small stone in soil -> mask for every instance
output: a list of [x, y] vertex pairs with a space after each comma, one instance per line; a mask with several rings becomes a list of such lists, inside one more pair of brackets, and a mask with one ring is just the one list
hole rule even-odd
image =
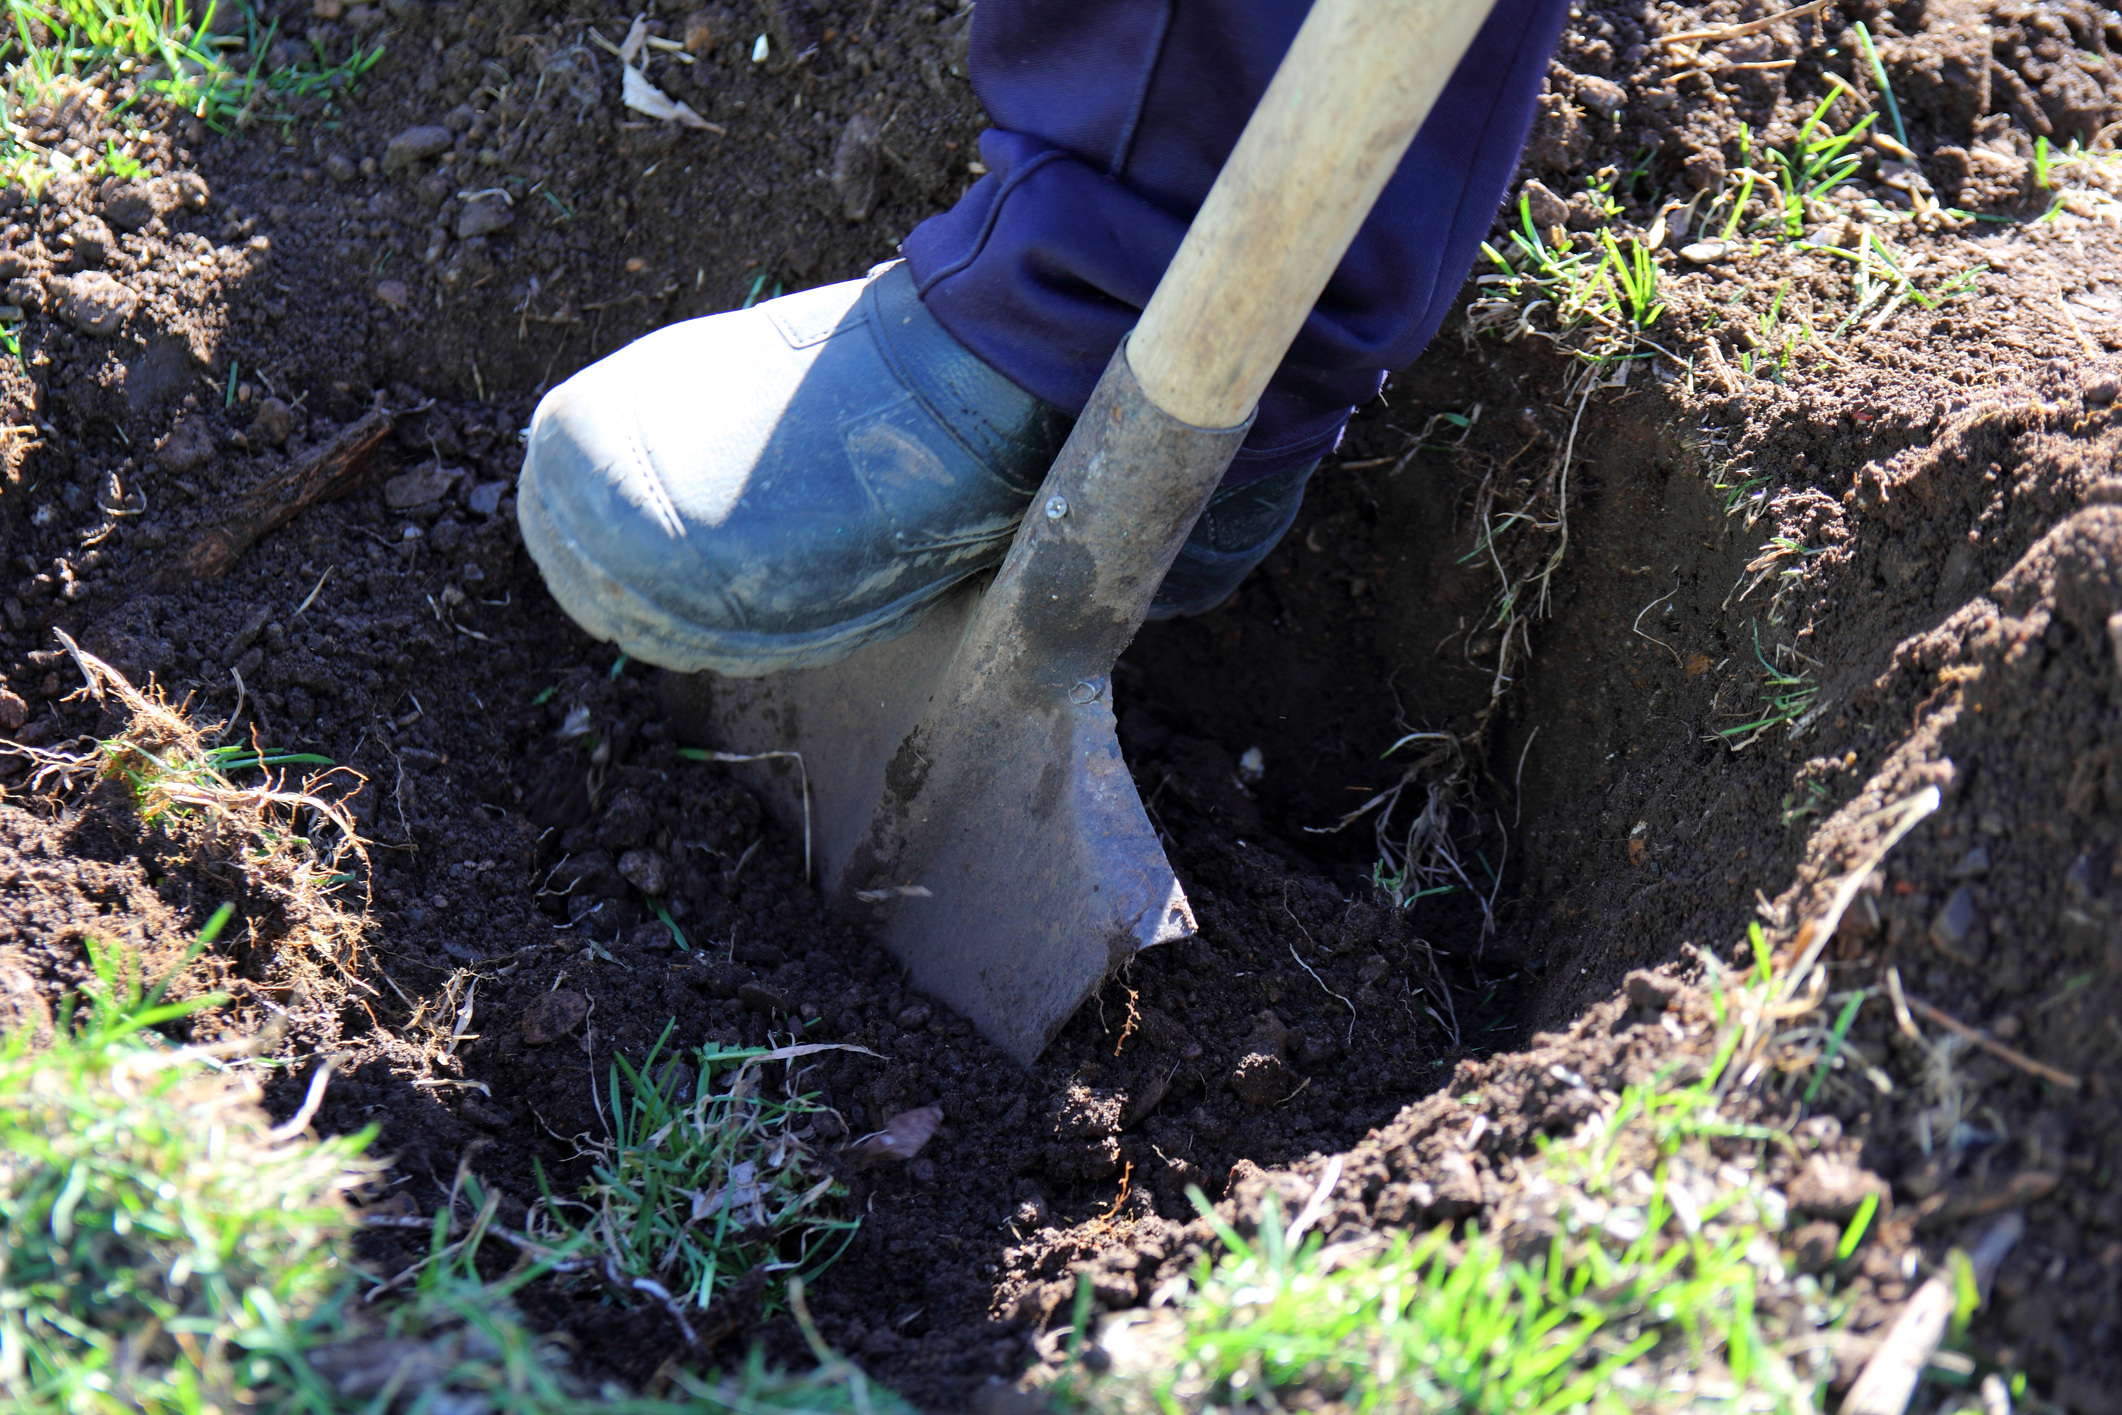
[[1966, 879], [1988, 874], [1991, 864], [1989, 854], [1985, 846], [1977, 845], [1968, 851], [1951, 872], [1953, 878]]
[[847, 1154], [858, 1163], [873, 1164], [913, 1159], [935, 1134], [942, 1120], [942, 1112], [939, 1106], [929, 1105], [894, 1114], [887, 1120], [883, 1129], [851, 1147]]
[[459, 214], [455, 230], [458, 238], [466, 240], [495, 233], [507, 227], [513, 219], [514, 212], [507, 199], [498, 193], [481, 195], [467, 202]]
[[525, 1014], [520, 1027], [522, 1038], [528, 1045], [544, 1045], [568, 1035], [587, 1017], [588, 1001], [582, 994], [557, 989], [541, 995]]
[[1969, 887], [1964, 885], [1953, 893], [1934, 918], [1929, 930], [1931, 941], [1940, 951], [1956, 961], [1971, 964], [1979, 962], [1982, 951], [1982, 941], [1979, 935], [1980, 919]]
[[753, 982], [746, 982], [738, 988], [738, 999], [752, 1011], [767, 1015], [778, 1014], [787, 1014], [793, 1011], [793, 1005], [782, 994]]
[[616, 863], [620, 876], [647, 895], [659, 897], [667, 893], [669, 884], [669, 866], [663, 856], [654, 851], [637, 849], [625, 852]]
[[269, 396], [259, 404], [250, 434], [253, 441], [276, 447], [285, 443], [292, 429], [292, 412], [288, 404], [276, 397]]
[[398, 171], [416, 162], [434, 157], [450, 149], [454, 141], [454, 135], [448, 127], [437, 125], [426, 125], [405, 130], [389, 141], [382, 160], [383, 171], [389, 173]]
[[466, 497], [466, 506], [472, 513], [490, 518], [498, 512], [500, 500], [511, 484], [502, 480], [481, 483], [472, 489]]
[[379, 283], [375, 288], [375, 295], [378, 301], [393, 309], [402, 310], [407, 308], [409, 301], [409, 291], [404, 281], [386, 280]]
[[1568, 205], [1564, 199], [1537, 180], [1528, 180], [1521, 190], [1521, 198], [1536, 230], [1544, 233], [1556, 226], [1565, 225], [1569, 214]]
[[28, 713], [28, 706], [25, 700], [10, 689], [0, 688], [0, 725], [11, 731], [20, 728], [27, 719]]
[[712, 18], [705, 12], [695, 12], [686, 18], [682, 31], [682, 41], [686, 52], [697, 58], [704, 56], [712, 51], [715, 40]]
[[426, 505], [439, 500], [446, 494], [462, 474], [460, 469], [431, 466], [390, 478], [385, 485], [385, 503], [390, 509], [399, 510]]
[[1679, 255], [1685, 260], [1695, 264], [1706, 264], [1724, 259], [1729, 252], [1729, 245], [1720, 239], [1691, 243], [1681, 248]]
[[696, 1078], [693, 1068], [683, 1061], [674, 1058], [659, 1069], [656, 1078], [657, 1087], [670, 1102], [681, 1103], [691, 1100]]

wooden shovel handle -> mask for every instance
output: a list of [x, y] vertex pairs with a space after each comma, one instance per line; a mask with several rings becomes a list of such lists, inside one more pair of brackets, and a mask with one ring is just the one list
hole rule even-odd
[[1174, 418], [1200, 428], [1230, 428], [1246, 419], [1491, 8], [1493, 0], [1316, 0], [1129, 340], [1128, 362], [1153, 404]]

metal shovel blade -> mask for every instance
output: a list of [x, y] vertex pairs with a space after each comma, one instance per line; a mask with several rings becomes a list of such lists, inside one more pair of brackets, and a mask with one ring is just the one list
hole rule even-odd
[[[960, 590], [906, 635], [826, 667], [745, 680], [671, 675], [665, 698], [681, 738], [736, 756], [782, 752], [798, 756], [740, 765], [789, 831], [805, 833], [819, 886], [840, 907], [869, 913], [882, 940], [907, 966], [915, 984], [960, 1012], [1012, 1056], [1029, 1064], [1108, 973], [1142, 948], [1191, 935], [1194, 917], [1139, 800], [1117, 743], [1109, 673], [1246, 428], [1197, 430], [1163, 415], [1140, 393], [1121, 350], [1094, 394], [991, 585]], [[1135, 476], [1147, 464], [1163, 475]]]

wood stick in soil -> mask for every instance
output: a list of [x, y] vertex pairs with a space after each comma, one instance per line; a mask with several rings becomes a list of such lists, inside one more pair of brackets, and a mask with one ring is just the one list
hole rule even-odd
[[[1925, 1365], [1938, 1350], [1955, 1311], [1956, 1293], [1949, 1271], [1930, 1276], [1902, 1308], [1842, 1403], [1840, 1415], [1904, 1415]], [[2024, 1216], [2014, 1210], [2000, 1217], [1967, 1255], [1979, 1291], [1985, 1299], [1997, 1269], [2025, 1232]]]
[[200, 532], [174, 562], [161, 572], [157, 581], [164, 587], [217, 577], [227, 572], [253, 543], [317, 503], [344, 494], [356, 485], [365, 467], [367, 456], [392, 431], [393, 421], [388, 411], [378, 407], [342, 430], [331, 441], [309, 452], [282, 474], [253, 489], [238, 501], [233, 511], [217, 525]]

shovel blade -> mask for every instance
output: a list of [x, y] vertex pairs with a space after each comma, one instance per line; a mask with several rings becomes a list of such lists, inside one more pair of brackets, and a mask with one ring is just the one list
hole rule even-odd
[[[736, 755], [793, 752], [802, 759], [732, 764], [791, 835], [809, 840], [815, 880], [837, 907], [866, 920], [923, 991], [947, 1003], [1022, 1064], [1029, 1064], [1109, 973], [1143, 947], [1191, 936], [1195, 926], [1189, 905], [1146, 815], [1120, 752], [1107, 679], [1086, 679], [1059, 700], [1030, 705], [974, 740], [956, 741], [947, 728], [909, 745], [967, 632], [979, 595], [971, 588], [939, 606], [905, 636], [825, 667], [744, 680], [667, 674], [664, 700], [681, 741]], [[882, 868], [869, 849], [880, 810], [899, 814], [897, 836], [908, 843]], [[923, 774], [918, 784], [898, 779], [910, 770]]]

